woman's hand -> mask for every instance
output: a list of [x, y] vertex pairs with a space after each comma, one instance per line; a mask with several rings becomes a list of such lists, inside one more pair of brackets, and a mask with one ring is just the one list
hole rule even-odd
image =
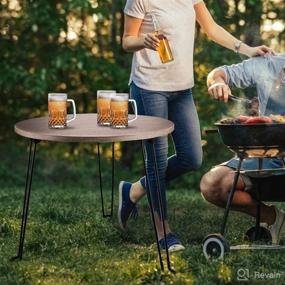
[[[229, 49], [234, 50], [235, 44], [239, 40], [234, 37], [215, 22], [209, 11], [206, 6], [204, 0], [193, 6], [196, 12], [196, 16], [197, 20], [202, 28], [210, 39], [219, 44]], [[258, 56], [262, 56], [268, 54], [274, 54], [274, 52], [268, 47], [264, 45], [256, 47], [251, 47], [242, 42], [239, 51], [239, 53], [243, 54], [249, 57]]]
[[252, 57], [257, 56], [261, 56], [275, 54], [273, 50], [270, 48], [264, 45], [260, 46], [254, 47], [249, 47], [247, 53], [246, 51], [247, 56]]
[[160, 42], [160, 41], [155, 33], [149, 33], [144, 35], [144, 47], [149, 49], [154, 50], [156, 51], [159, 46]]

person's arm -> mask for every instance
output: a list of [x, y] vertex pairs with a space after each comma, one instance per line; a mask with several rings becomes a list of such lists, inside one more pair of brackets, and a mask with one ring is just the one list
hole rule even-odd
[[240, 63], [232, 65], [227, 65], [219, 67], [210, 72], [208, 76], [207, 81], [208, 91], [211, 97], [220, 100], [228, 101], [228, 97], [231, 93], [230, 87], [244, 88], [255, 85], [259, 81], [258, 77], [258, 73], [254, 72], [257, 70], [263, 70], [267, 68], [267, 63], [266, 57], [256, 57], [244, 61]]
[[148, 49], [156, 50], [158, 47], [159, 43], [159, 39], [153, 33], [145, 34], [139, 34], [139, 32], [143, 19], [136, 18], [128, 15], [125, 15], [124, 33], [123, 36], [123, 49], [129, 52], [135, 52], [145, 48], [150, 48]]
[[[227, 48], [231, 50], [235, 50], [235, 44], [240, 41], [237, 39], [224, 29], [215, 22], [206, 6], [203, 1], [195, 5], [194, 6], [196, 13], [197, 20], [200, 25], [209, 38], [220, 45]], [[273, 53], [272, 49], [264, 45], [256, 47], [251, 47], [245, 44], [246, 43], [241, 43], [238, 52], [249, 57], [260, 55], [264, 55], [267, 53]]]
[[216, 68], [210, 72], [207, 78], [207, 80], [208, 92], [210, 96], [217, 100], [222, 100], [225, 102], [229, 101], [228, 100], [229, 95], [231, 95], [231, 90], [228, 84], [227, 83], [227, 77], [226, 73], [223, 69], [219, 68]]

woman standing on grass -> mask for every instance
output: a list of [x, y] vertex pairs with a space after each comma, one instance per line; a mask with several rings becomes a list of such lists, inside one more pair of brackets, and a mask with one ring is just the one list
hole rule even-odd
[[[159, 215], [158, 198], [154, 170], [154, 158], [149, 144], [145, 143], [147, 155], [147, 167], [150, 179], [150, 190], [154, 203], [156, 225], [161, 248], [165, 249], [162, 219], [164, 219], [166, 227], [166, 237], [169, 251], [175, 251], [185, 249], [181, 243], [172, 232], [167, 221], [167, 209], [165, 187], [166, 182], [187, 172], [199, 168], [202, 161], [202, 154], [199, 122], [191, 90], [194, 85], [193, 70], [193, 53], [195, 26], [196, 19], [209, 38], [215, 42], [227, 48], [248, 56], [263, 55], [271, 51], [267, 46], [250, 47], [231, 35], [214, 21], [206, 6], [202, 0], [127, 0], [125, 11], [125, 25], [123, 39], [123, 48], [127, 51], [134, 53], [130, 81], [130, 90], [132, 98], [136, 100], [139, 114], [159, 117], [171, 120], [175, 125], [175, 131], [171, 134], [175, 146], [176, 154], [168, 158], [168, 137], [155, 139], [155, 147], [163, 204], [164, 216]], [[119, 204], [118, 217], [121, 228], [125, 229], [130, 213], [136, 210], [136, 203], [145, 195], [146, 179], [144, 177], [132, 184], [122, 181], [119, 187]], [[169, 41], [172, 51], [174, 60], [166, 64], [161, 63], [157, 50], [159, 46], [159, 39], [154, 31], [154, 20]]]

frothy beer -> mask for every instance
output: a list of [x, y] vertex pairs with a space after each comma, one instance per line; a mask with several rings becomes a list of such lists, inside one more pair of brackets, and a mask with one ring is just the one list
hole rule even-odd
[[124, 128], [128, 126], [128, 98], [126, 95], [125, 97], [119, 96], [113, 96], [111, 102], [111, 126], [118, 128]]
[[110, 112], [111, 97], [116, 94], [116, 91], [99, 90], [97, 93], [97, 123], [102, 126], [109, 126], [111, 122], [111, 110]]
[[98, 123], [104, 125], [109, 125], [110, 123], [110, 99], [106, 98], [98, 98], [97, 102], [98, 114]]
[[49, 127], [54, 128], [59, 128], [66, 127], [67, 123], [67, 104], [66, 99], [59, 96], [53, 96], [48, 102], [49, 117], [49, 121], [48, 123]]

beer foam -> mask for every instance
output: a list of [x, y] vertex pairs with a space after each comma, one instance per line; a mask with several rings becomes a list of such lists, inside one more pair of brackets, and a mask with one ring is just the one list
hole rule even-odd
[[121, 102], [128, 101], [129, 99], [129, 94], [125, 93], [117, 93], [116, 95], [112, 96], [112, 101], [116, 101]]
[[49, 93], [48, 95], [48, 99], [54, 101], [66, 101], [67, 99], [67, 94], [65, 93]]
[[110, 90], [98, 90], [97, 93], [97, 97], [105, 99], [110, 99], [111, 97], [112, 96], [116, 94], [116, 91]]

